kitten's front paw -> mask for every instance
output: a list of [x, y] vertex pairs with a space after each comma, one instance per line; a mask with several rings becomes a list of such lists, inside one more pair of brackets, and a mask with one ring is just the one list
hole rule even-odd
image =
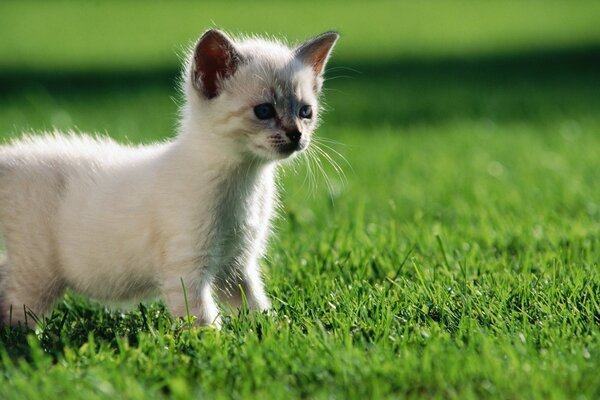
[[248, 299], [248, 305], [250, 309], [256, 311], [260, 311], [260, 312], [269, 310], [272, 307], [271, 302], [267, 296], [263, 293], [256, 294]]
[[222, 321], [220, 315], [218, 315], [210, 319], [205, 319], [197, 318], [194, 325], [199, 326], [212, 327], [218, 330], [220, 330], [222, 326]]
[[220, 330], [222, 326], [222, 321], [220, 316], [215, 317], [211, 319], [204, 318], [200, 318], [195, 316], [190, 315], [189, 317], [185, 316], [179, 317], [183, 323], [188, 324], [191, 326], [200, 327], [211, 327]]
[[277, 312], [274, 308], [269, 308], [265, 310], [264, 311], [268, 317], [272, 318], [277, 317], [278, 313]]
[[271, 302], [267, 297], [257, 308], [260, 311], [265, 311], [269, 312], [273, 310]]

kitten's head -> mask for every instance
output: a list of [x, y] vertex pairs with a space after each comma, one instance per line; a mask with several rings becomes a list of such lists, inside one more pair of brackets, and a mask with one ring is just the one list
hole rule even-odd
[[201, 118], [210, 120], [210, 130], [220, 136], [231, 149], [241, 155], [265, 161], [277, 160], [287, 158], [307, 147], [318, 120], [319, 108], [318, 98], [322, 88], [324, 68], [334, 45], [339, 35], [334, 32], [328, 32], [315, 37], [292, 49], [276, 41], [255, 38], [235, 41], [219, 30], [211, 29], [204, 33], [197, 43], [189, 61], [185, 80], [189, 112]]

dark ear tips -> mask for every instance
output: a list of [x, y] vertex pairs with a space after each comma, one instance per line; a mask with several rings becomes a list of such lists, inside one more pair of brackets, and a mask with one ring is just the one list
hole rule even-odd
[[339, 33], [334, 31], [329, 31], [315, 37], [307, 41], [296, 49], [295, 52], [296, 57], [306, 64], [312, 67], [316, 75], [321, 75], [328, 60], [332, 50], [339, 37]]
[[231, 40], [226, 34], [216, 29], [210, 29], [203, 34], [196, 45], [193, 56], [192, 73], [192, 84], [199, 90], [209, 99], [219, 96], [220, 82], [234, 74], [240, 61], [240, 57]]

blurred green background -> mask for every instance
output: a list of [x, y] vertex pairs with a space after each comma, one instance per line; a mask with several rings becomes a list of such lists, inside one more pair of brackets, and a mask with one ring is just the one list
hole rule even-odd
[[414, 1], [317, 1], [290, 2], [274, 1], [251, 2], [239, 1], [153, 1], [141, 3], [137, 1], [8, 1], [3, 1], [0, 19], [0, 50], [2, 67], [43, 71], [49, 68], [71, 71], [91, 68], [95, 70], [177, 68], [178, 62], [173, 53], [192, 41], [207, 27], [219, 27], [233, 33], [267, 34], [286, 37], [293, 42], [322, 31], [336, 29], [343, 34], [336, 56], [338, 63], [366, 62], [387, 62], [413, 58], [476, 57], [489, 55], [562, 50], [597, 44], [600, 39], [598, 24], [600, 5], [597, 1], [551, 1], [535, 0], [513, 1], [438, 0]]

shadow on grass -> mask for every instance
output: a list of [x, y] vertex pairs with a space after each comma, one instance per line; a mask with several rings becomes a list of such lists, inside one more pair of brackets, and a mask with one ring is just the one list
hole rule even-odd
[[117, 310], [109, 310], [98, 303], [73, 294], [67, 294], [51, 313], [48, 317], [42, 320], [33, 316], [28, 326], [21, 325], [14, 327], [0, 325], [0, 368], [2, 364], [1, 357], [3, 353], [13, 361], [21, 359], [29, 362], [33, 360], [35, 351], [32, 347], [38, 347], [55, 360], [64, 352], [65, 345], [75, 350], [79, 348], [93, 337], [95, 341], [108, 346], [115, 351], [119, 351], [119, 340], [124, 341], [133, 346], [138, 346], [138, 335], [145, 332], [164, 331], [175, 333], [187, 328], [183, 322], [171, 320], [163, 304], [157, 302], [146, 305], [140, 303], [137, 308], [124, 312]]
[[349, 124], [407, 126], [418, 124], [433, 124], [465, 119], [483, 119], [498, 123], [506, 123], [523, 121], [550, 122], [556, 119], [575, 119], [597, 114], [600, 106], [600, 46], [593, 47], [518, 54], [489, 56], [472, 59], [400, 60], [393, 63], [347, 65], [358, 72], [347, 71], [344, 67], [332, 67], [330, 81], [326, 85], [327, 102], [334, 112], [327, 116], [328, 121], [340, 124]]
[[[465, 58], [439, 59], [401, 59], [392, 62], [378, 63], [374, 60], [353, 61], [335, 60], [329, 69], [326, 96], [328, 107], [333, 111], [327, 117], [328, 122], [340, 125], [379, 125], [406, 126], [425, 123], [438, 123], [456, 119], [484, 119], [496, 122], [507, 122], [525, 120], [551, 121], [555, 119], [575, 119], [597, 114], [600, 106], [600, 45], [594, 46]], [[176, 68], [166, 67], [162, 69], [133, 71], [87, 71], [71, 72], [49, 71], [0, 71], [0, 105], [26, 93], [41, 88], [57, 99], [72, 100], [109, 92], [121, 94], [152, 85], [174, 97], [180, 73]]]

